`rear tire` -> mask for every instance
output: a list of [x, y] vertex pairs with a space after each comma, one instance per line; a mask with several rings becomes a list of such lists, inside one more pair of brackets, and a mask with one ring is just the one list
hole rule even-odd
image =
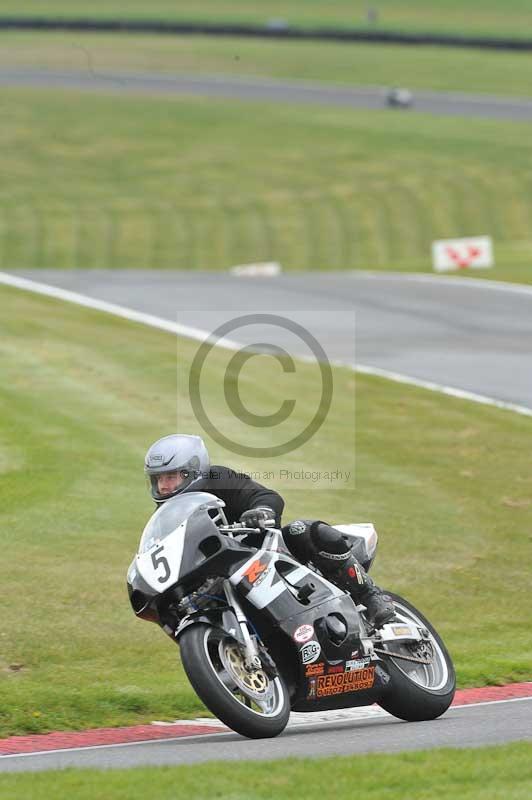
[[236, 641], [222, 630], [205, 624], [188, 627], [180, 637], [181, 658], [184, 669], [191, 684], [201, 700], [222, 722], [243, 736], [256, 739], [274, 737], [280, 734], [286, 726], [290, 713], [290, 705], [288, 691], [281, 677], [269, 678], [262, 669], [250, 674], [242, 668], [243, 661], [239, 661], [240, 647]]
[[[428, 667], [388, 656], [382, 656], [391, 678], [389, 691], [379, 701], [379, 705], [385, 710], [399, 718], [408, 721], [432, 720], [442, 715], [450, 706], [454, 697], [456, 686], [456, 677], [452, 660], [441, 638], [429, 621], [411, 604], [396, 594], [386, 591], [393, 601], [398, 617], [413, 621], [428, 630], [430, 643], [433, 653], [433, 665]], [[407, 648], [388, 643], [389, 650], [407, 653]]]

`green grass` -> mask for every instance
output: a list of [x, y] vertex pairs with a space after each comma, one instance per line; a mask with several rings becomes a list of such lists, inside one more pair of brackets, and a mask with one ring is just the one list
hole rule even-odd
[[161, 97], [5, 89], [3, 93], [4, 116], [0, 136], [5, 175], [0, 191], [0, 263], [5, 270], [20, 267], [153, 267], [214, 269], [257, 260], [280, 260], [287, 269], [391, 268], [401, 270], [430, 270], [430, 243], [435, 238], [488, 234], [494, 237], [498, 267], [489, 277], [523, 281], [531, 280], [532, 142], [524, 124], [379, 112]]
[[339, 800], [350, 800], [355, 792], [370, 800], [392, 797], [396, 800], [497, 800], [528, 800], [532, 791], [532, 745], [521, 742], [505, 746], [466, 750], [447, 749], [392, 755], [377, 754], [321, 759], [292, 759], [264, 762], [212, 762], [207, 764], [188, 766], [101, 771], [72, 769], [35, 774], [17, 774], [0, 777], [0, 787], [10, 799], [46, 800], [50, 797], [89, 800], [102, 797], [106, 800], [139, 800], [147, 796], [156, 800], [176, 800], [193, 797], [197, 800], [209, 800], [213, 797], [229, 800], [260, 799], [298, 800], [303, 796], [309, 800], [319, 800], [333, 796]]
[[0, 67], [19, 67], [64, 70], [89, 71], [99, 75], [115, 71], [219, 74], [299, 79], [359, 86], [407, 86], [412, 89], [469, 92], [521, 96], [532, 96], [532, 54], [526, 53], [440, 47], [413, 47], [394, 45], [340, 44], [331, 42], [275, 41], [225, 37], [201, 37], [121, 36], [110, 34], [2, 32], [0, 36]]
[[[1, 474], [0, 539], [4, 563], [0, 612], [0, 735], [121, 724], [198, 715], [203, 710], [180, 670], [177, 649], [156, 626], [136, 620], [128, 605], [124, 576], [151, 506], [142, 477], [142, 459], [148, 444], [170, 430], [200, 432], [187, 395], [188, 370], [197, 346], [164, 333], [56, 301], [1, 288], [0, 470]], [[281, 490], [287, 501], [285, 520], [302, 515], [334, 521], [373, 520], [382, 536], [375, 574], [376, 581], [409, 597], [439, 628], [455, 659], [460, 687], [531, 679], [532, 629], [528, 598], [532, 484], [529, 447], [530, 419], [365, 376], [339, 369], [335, 370], [332, 409], [322, 429], [303, 448], [280, 459], [245, 460], [223, 451], [207, 437], [213, 461], [271, 476], [263, 481]], [[242, 375], [245, 404], [262, 414], [279, 408], [279, 392], [298, 399], [287, 426], [266, 437], [267, 445], [298, 432], [314, 413], [319, 390], [313, 365], [298, 365], [297, 374], [282, 377], [277, 363], [266, 357], [249, 361]], [[202, 386], [208, 409], [224, 433], [264, 445], [265, 431], [252, 432], [233, 418], [223, 400], [221, 385], [231, 352], [212, 353]], [[351, 469], [356, 456], [356, 481], [324, 488], [299, 479], [283, 480], [279, 469]], [[356, 438], [353, 410], [356, 388]]]
[[[440, 0], [430, 3], [420, 0], [376, 0], [372, 2], [345, 0], [333, 0], [325, 5], [317, 0], [231, 0], [203, 0], [199, 2], [183, 1], [177, 4], [171, 0], [160, 0], [147, 4], [139, 0], [92, 0], [89, 7], [86, 2], [67, 0], [26, 0], [22, 7], [16, 0], [3, 0], [1, 16], [38, 16], [53, 18], [117, 18], [179, 20], [194, 20], [210, 22], [247, 22], [264, 24], [273, 19], [282, 19], [293, 25], [312, 26], [368, 28], [374, 30], [393, 30], [449, 32], [462, 34], [527, 37], [532, 25], [532, 11], [527, 0], [509, 0], [503, 5], [497, 0], [471, 0], [465, 3], [458, 0]], [[379, 10], [378, 23], [368, 22], [369, 7]]]

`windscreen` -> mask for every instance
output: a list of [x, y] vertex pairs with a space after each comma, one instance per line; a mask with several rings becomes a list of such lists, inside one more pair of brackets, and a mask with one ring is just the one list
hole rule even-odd
[[158, 508], [148, 522], [142, 535], [139, 549], [140, 553], [148, 552], [155, 543], [159, 543], [173, 532], [198, 509], [220, 508], [225, 505], [220, 499], [211, 494], [204, 492], [190, 492], [171, 498]]

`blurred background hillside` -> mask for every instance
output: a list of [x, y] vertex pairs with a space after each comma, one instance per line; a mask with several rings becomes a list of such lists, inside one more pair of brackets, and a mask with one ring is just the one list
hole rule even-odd
[[[493, 236], [498, 267], [489, 275], [523, 281], [530, 280], [532, 189], [532, 148], [527, 121], [474, 116], [479, 98], [532, 98], [532, 52], [374, 43], [306, 41], [220, 36], [193, 36], [0, 29], [0, 79], [3, 85], [1, 131], [3, 178], [0, 188], [0, 264], [3, 269], [29, 267], [75, 267], [223, 269], [239, 263], [277, 260], [288, 270], [373, 269], [430, 270], [430, 246], [433, 239], [487, 234]], [[532, 38], [532, 8], [526, 2], [438, 2], [373, 3], [259, 2], [140, 3], [26, 2], [24, 6], [4, 0], [0, 18], [19, 17], [185, 21], [338, 27]], [[356, 109], [328, 103], [253, 98], [253, 82], [275, 80], [330, 87], [347, 86], [376, 96], [376, 107]], [[416, 111], [416, 98], [425, 92], [468, 93], [472, 116]], [[386, 105], [387, 91], [399, 84], [413, 93], [413, 108], [393, 110]], [[247, 100], [231, 98], [224, 85], [237, 79], [246, 83]], [[183, 88], [178, 81], [203, 76], [210, 87]], [[167, 89], [145, 85], [150, 77], [176, 79]]]

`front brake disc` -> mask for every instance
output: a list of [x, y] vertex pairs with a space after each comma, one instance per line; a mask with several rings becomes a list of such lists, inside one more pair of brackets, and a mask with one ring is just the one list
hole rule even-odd
[[246, 669], [244, 655], [238, 645], [234, 643], [228, 643], [221, 640], [219, 647], [219, 652], [220, 658], [224, 667], [240, 689], [248, 696], [261, 701], [267, 700], [272, 695], [273, 687], [268, 677], [262, 668], [250, 670]]

